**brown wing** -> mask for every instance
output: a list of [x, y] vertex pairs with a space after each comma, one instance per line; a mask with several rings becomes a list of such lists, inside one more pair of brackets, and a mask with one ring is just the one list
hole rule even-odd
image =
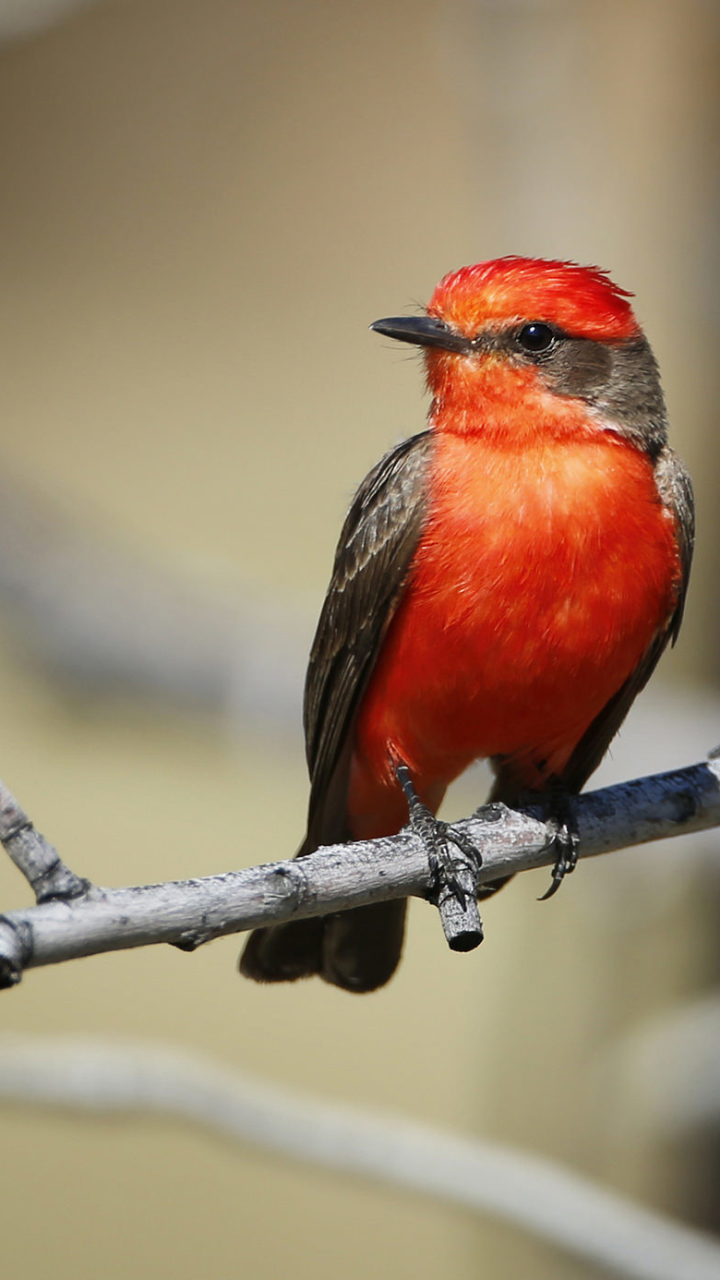
[[[310, 853], [321, 844], [348, 840], [346, 805], [354, 719], [380, 649], [382, 639], [400, 599], [421, 534], [427, 510], [427, 476], [432, 444], [431, 434], [427, 432], [400, 443], [371, 471], [357, 491], [340, 536], [333, 572], [311, 652], [306, 682], [304, 716], [307, 756], [311, 779], [308, 832], [297, 856]], [[325, 917], [289, 922], [252, 932], [241, 957], [241, 972], [257, 981], [287, 981], [318, 974], [331, 983], [355, 992], [372, 990], [388, 981], [399, 961], [403, 939], [406, 902], [395, 899]]]
[[563, 786], [570, 792], [579, 792], [587, 779], [598, 766], [629, 710], [634, 699], [647, 683], [668, 642], [675, 642], [681, 625], [691, 565], [694, 541], [694, 500], [691, 479], [680, 458], [667, 445], [659, 455], [656, 465], [656, 481], [660, 501], [675, 516], [681, 575], [674, 608], [664, 628], [660, 630], [639, 665], [592, 723], [575, 749], [560, 779]]
[[307, 836], [300, 853], [308, 853], [319, 844], [347, 839], [345, 809], [353, 723], [362, 695], [378, 655], [382, 639], [397, 606], [421, 533], [427, 509], [427, 475], [432, 446], [432, 433], [425, 432], [399, 443], [374, 467], [358, 489], [341, 532], [332, 575], [310, 655], [305, 691], [304, 724], [311, 788]]

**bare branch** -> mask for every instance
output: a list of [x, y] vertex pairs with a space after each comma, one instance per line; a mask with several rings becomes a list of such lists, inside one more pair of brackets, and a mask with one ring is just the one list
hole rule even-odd
[[633, 1280], [713, 1280], [720, 1274], [720, 1246], [708, 1237], [638, 1205], [549, 1160], [501, 1144], [475, 1140], [366, 1108], [343, 1106], [281, 1090], [220, 1068], [208, 1061], [158, 1046], [108, 1044], [96, 1039], [4, 1038], [0, 1045], [0, 1099], [71, 1108], [89, 1114], [152, 1112], [189, 1120], [234, 1141], [256, 1145], [293, 1159], [418, 1192], [436, 1199], [505, 1220], [588, 1262]]
[[[90, 887], [81, 896], [40, 902], [37, 906], [0, 915], [0, 984], [9, 987], [20, 980], [22, 970], [106, 951], [169, 942], [189, 951], [213, 938], [293, 918], [310, 917], [396, 897], [433, 895], [435, 887], [421, 840], [407, 828], [394, 837], [325, 848], [304, 859], [274, 863], [200, 879], [118, 889]], [[706, 829], [720, 824], [720, 761], [713, 755], [706, 762], [582, 795], [572, 802], [571, 815], [579, 834], [581, 855], [587, 857], [662, 838]], [[496, 805], [481, 808], [474, 816], [452, 827], [481, 852], [481, 866], [469, 867], [476, 885], [554, 862], [549, 829], [536, 809], [512, 810]]]
[[32, 887], [38, 902], [46, 901], [56, 897], [69, 898], [81, 896], [90, 888], [89, 883], [76, 875], [63, 863], [53, 846], [36, 830], [27, 815], [0, 780], [0, 840], [13, 861]]

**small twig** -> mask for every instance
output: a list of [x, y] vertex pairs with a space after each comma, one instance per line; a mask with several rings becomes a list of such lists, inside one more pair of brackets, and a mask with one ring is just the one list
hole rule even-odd
[[446, 941], [452, 951], [467, 952], [476, 948], [483, 941], [483, 930], [476, 897], [478, 885], [479, 862], [472, 866], [466, 860], [453, 859], [452, 882], [443, 881], [433, 900], [438, 910]]
[[56, 898], [69, 898], [82, 896], [89, 887], [89, 882], [79, 877], [63, 863], [53, 846], [34, 827], [27, 814], [0, 780], [0, 840], [14, 863], [30, 884], [39, 903]]
[[0, 1043], [0, 1099], [71, 1108], [88, 1114], [153, 1112], [189, 1120], [236, 1142], [250, 1143], [292, 1159], [404, 1189], [512, 1223], [585, 1261], [632, 1280], [716, 1280], [720, 1272], [720, 1245], [700, 1232], [646, 1209], [549, 1160], [497, 1143], [474, 1140], [401, 1117], [288, 1093], [182, 1053], [158, 1046], [111, 1044], [96, 1040], [7, 1039]]
[[[393, 898], [411, 896], [427, 897], [433, 890], [433, 878], [421, 840], [407, 828], [396, 836], [321, 849], [309, 857], [198, 879], [122, 889], [89, 888], [82, 896], [67, 900], [56, 899], [0, 916], [0, 986], [18, 982], [23, 968], [50, 964], [96, 953], [159, 943], [172, 943], [189, 951], [213, 938], [285, 920], [325, 914]], [[707, 762], [580, 796], [570, 806], [584, 858], [668, 836], [689, 833], [720, 825], [720, 762], [712, 757]], [[479, 884], [554, 862], [554, 853], [548, 827], [535, 810], [500, 810], [493, 805], [451, 828], [481, 851], [483, 865], [473, 870]]]

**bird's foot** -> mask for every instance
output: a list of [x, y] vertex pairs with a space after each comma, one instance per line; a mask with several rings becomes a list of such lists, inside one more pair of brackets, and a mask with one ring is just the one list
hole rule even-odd
[[538, 901], [547, 901], [558, 891], [566, 875], [570, 874], [577, 865], [579, 853], [579, 837], [575, 821], [566, 797], [561, 795], [552, 797], [549, 808], [549, 824], [554, 830], [547, 847], [555, 852], [556, 858], [552, 871], [551, 885]]
[[[432, 881], [430, 897], [433, 902], [438, 903], [441, 895], [452, 895], [463, 910], [476, 896], [462, 882], [467, 883], [468, 863], [473, 872], [482, 864], [481, 853], [469, 839], [446, 822], [438, 819], [416, 794], [407, 765], [397, 765], [396, 776], [407, 800], [411, 826], [422, 841], [428, 855]], [[450, 849], [453, 843], [466, 858], [453, 858]]]

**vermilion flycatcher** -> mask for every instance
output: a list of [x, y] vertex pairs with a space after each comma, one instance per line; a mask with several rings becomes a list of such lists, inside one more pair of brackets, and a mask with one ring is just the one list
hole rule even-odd
[[[423, 316], [379, 320], [375, 331], [424, 348], [431, 405], [428, 430], [394, 447], [362, 481], [343, 528], [307, 671], [304, 721], [311, 782], [308, 829], [299, 857], [325, 844], [392, 834], [406, 824], [408, 811], [397, 768], [434, 814], [449, 783], [475, 759], [489, 758], [497, 778], [490, 798], [511, 803], [580, 792], [681, 622], [693, 546], [693, 492], [685, 467], [667, 444], [666, 414], [656, 362], [624, 292], [595, 268], [511, 256], [458, 270], [441, 280]], [[350, 991], [371, 991], [389, 980], [401, 955], [406, 903], [390, 901], [338, 914], [263, 928], [251, 935], [241, 960], [242, 973], [262, 981], [290, 980], [314, 974]], [[555, 881], [573, 865], [559, 861]]]

